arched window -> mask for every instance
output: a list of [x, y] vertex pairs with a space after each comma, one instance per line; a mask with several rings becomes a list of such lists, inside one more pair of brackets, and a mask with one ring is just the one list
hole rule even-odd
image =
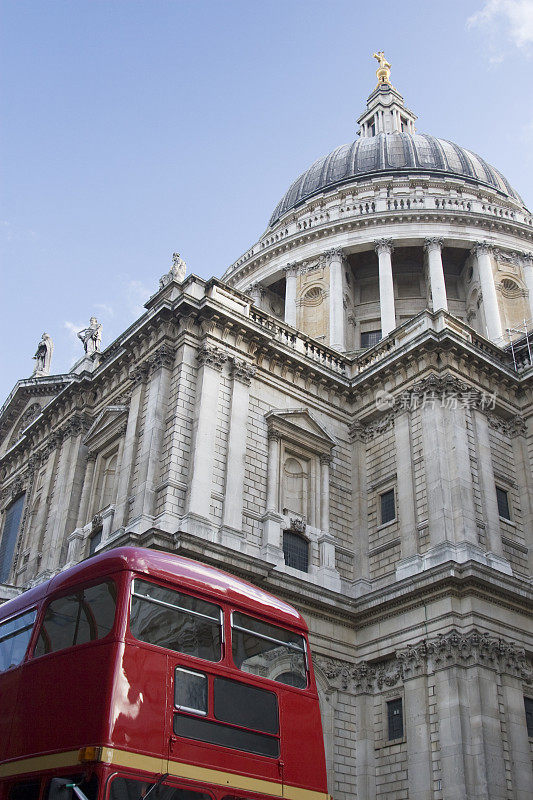
[[303, 572], [308, 572], [309, 556], [309, 545], [307, 539], [302, 535], [291, 530], [287, 530], [283, 532], [283, 552], [286, 565], [294, 568]]
[[25, 495], [22, 494], [8, 506], [0, 540], [0, 583], [4, 583], [8, 580], [12, 565], [14, 553], [24, 505]]

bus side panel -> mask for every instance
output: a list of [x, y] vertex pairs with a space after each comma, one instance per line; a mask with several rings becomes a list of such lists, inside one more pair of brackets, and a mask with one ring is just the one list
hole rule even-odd
[[318, 698], [312, 695], [285, 690], [281, 695], [282, 755], [284, 763], [284, 783], [327, 793], [327, 784], [323, 737]]
[[111, 739], [115, 747], [166, 758], [168, 751], [168, 742], [165, 735], [165, 721], [167, 710], [167, 654], [149, 647], [128, 643], [127, 645], [121, 644], [118, 651], [114, 685], [111, 699], [110, 720]]
[[0, 762], [7, 757], [7, 751], [11, 735], [12, 724], [17, 702], [18, 689], [21, 677], [23, 671], [23, 667], [17, 667], [0, 675]]
[[71, 648], [28, 661], [24, 667], [19, 688], [18, 709], [13, 725], [11, 738], [6, 754], [7, 758], [60, 750], [73, 750], [88, 745], [99, 745], [109, 742], [109, 730], [106, 724], [107, 714], [102, 711], [109, 707], [116, 642], [110, 641]]

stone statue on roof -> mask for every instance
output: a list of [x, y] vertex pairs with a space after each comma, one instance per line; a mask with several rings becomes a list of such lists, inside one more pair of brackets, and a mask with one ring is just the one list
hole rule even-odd
[[90, 355], [95, 352], [99, 352], [101, 343], [102, 331], [102, 324], [98, 323], [97, 318], [91, 316], [89, 327], [78, 332], [77, 336], [83, 343], [86, 354]]
[[38, 345], [37, 350], [33, 358], [36, 362], [32, 375], [32, 377], [42, 377], [50, 374], [50, 367], [53, 350], [53, 342], [50, 336], [45, 331]]
[[172, 265], [168, 273], [162, 276], [159, 281], [159, 285], [160, 289], [163, 288], [171, 282], [175, 281], [181, 284], [185, 278], [186, 272], [186, 264], [179, 253], [173, 253], [172, 261]]

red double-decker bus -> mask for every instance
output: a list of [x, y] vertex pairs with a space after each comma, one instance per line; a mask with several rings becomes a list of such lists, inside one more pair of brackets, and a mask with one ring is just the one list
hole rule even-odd
[[203, 564], [165, 552], [125, 547], [97, 555], [0, 606], [0, 800], [16, 800], [164, 800], [265, 800], [279, 797], [291, 800], [328, 800], [323, 742], [317, 692], [309, 651], [306, 625], [297, 610], [254, 586]]

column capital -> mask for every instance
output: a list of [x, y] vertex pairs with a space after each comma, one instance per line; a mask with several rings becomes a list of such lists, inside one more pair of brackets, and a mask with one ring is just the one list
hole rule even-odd
[[320, 464], [325, 466], [326, 465], [330, 466], [329, 465], [333, 462], [333, 457], [331, 453], [324, 453], [319, 455]]
[[227, 353], [214, 346], [203, 344], [196, 357], [201, 366], [208, 366], [220, 372], [222, 369], [224, 364], [228, 359]]
[[526, 251], [521, 253], [522, 260], [524, 264], [529, 266], [533, 266], [533, 252]]
[[288, 262], [286, 266], [282, 268], [286, 275], [286, 277], [292, 276], [296, 276], [299, 271], [299, 264], [296, 262]]
[[429, 252], [436, 250], [441, 250], [443, 246], [443, 239], [436, 237], [432, 237], [424, 239], [424, 249]]
[[234, 380], [248, 386], [251, 384], [251, 380], [254, 376], [256, 371], [256, 366], [241, 360], [233, 359], [233, 362], [231, 366], [231, 375]]
[[485, 241], [476, 242], [471, 249], [471, 253], [475, 254], [476, 256], [480, 254], [488, 254], [492, 253], [494, 249], [493, 245]]
[[173, 348], [164, 344], [154, 353], [147, 359], [147, 361], [149, 368], [151, 374], [163, 367], [169, 369], [173, 367], [174, 363], [175, 352]]
[[378, 256], [382, 253], [387, 253], [391, 254], [393, 252], [394, 248], [393, 240], [391, 239], [384, 238], [380, 239], [374, 240], [374, 244], [375, 250]]
[[265, 293], [265, 288], [263, 284], [259, 282], [255, 282], [246, 290], [246, 294], [247, 294], [253, 298], [257, 297], [260, 301], [264, 297]]
[[323, 255], [326, 259], [328, 263], [334, 260], [338, 260], [342, 262], [345, 257], [344, 250], [341, 248], [331, 248], [331, 249], [324, 251]]
[[268, 432], [267, 437], [269, 441], [278, 441], [278, 443], [281, 439], [281, 435], [278, 431], [273, 429], [269, 429]]

